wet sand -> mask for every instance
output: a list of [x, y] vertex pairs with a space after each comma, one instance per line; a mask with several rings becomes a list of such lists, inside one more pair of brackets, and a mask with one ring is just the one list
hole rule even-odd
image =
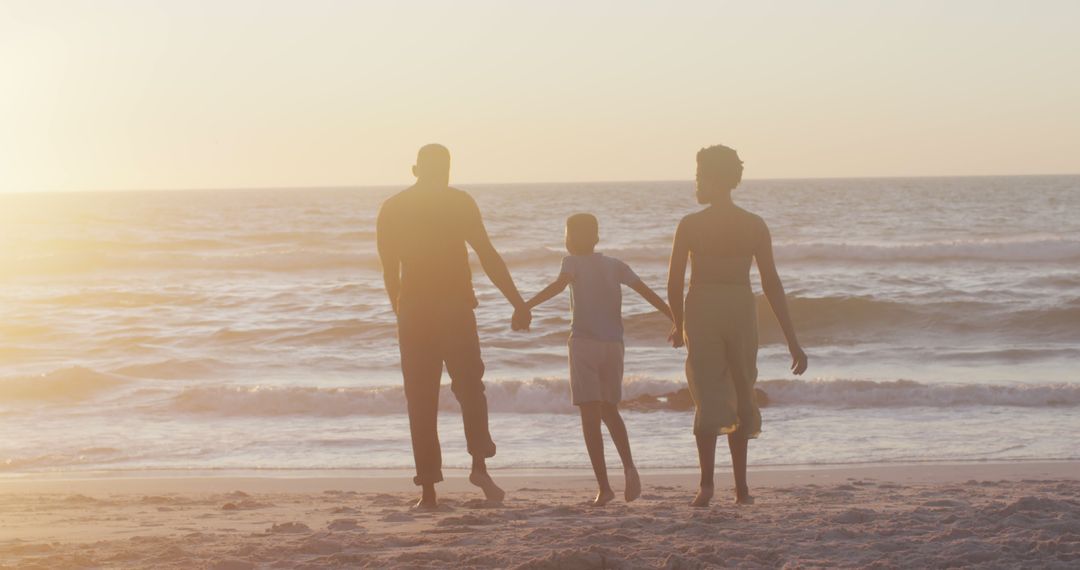
[[175, 473], [107, 473], [82, 476], [40, 476], [0, 479], [0, 568], [328, 568], [379, 567], [660, 568], [866, 566], [1076, 567], [1080, 560], [1080, 462], [1024, 463], [1020, 462], [757, 469], [750, 471], [756, 505], [735, 507], [727, 493], [728, 475], [718, 475], [718, 496], [711, 507], [697, 510], [687, 505], [696, 486], [693, 472], [644, 472], [642, 498], [628, 505], [620, 500], [600, 509], [587, 506], [594, 484], [587, 472], [493, 472], [509, 496], [502, 505], [491, 505], [457, 472], [441, 485], [442, 508], [424, 513], [409, 509], [416, 492], [405, 473], [310, 474], [274, 473], [180, 476]]

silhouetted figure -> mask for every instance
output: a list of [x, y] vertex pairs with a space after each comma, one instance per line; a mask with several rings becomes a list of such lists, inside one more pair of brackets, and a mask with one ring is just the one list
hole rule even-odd
[[572, 323], [569, 344], [570, 381], [573, 402], [580, 410], [584, 440], [599, 487], [592, 506], [603, 506], [615, 498], [608, 479], [601, 428], [601, 423], [605, 424], [623, 463], [626, 485], [623, 496], [628, 503], [641, 495], [640, 479], [633, 461], [626, 428], [618, 410], [622, 392], [624, 349], [621, 311], [622, 285], [627, 285], [670, 318], [670, 310], [660, 297], [643, 282], [626, 263], [593, 251], [599, 240], [597, 219], [590, 214], [576, 214], [567, 219], [566, 226], [566, 247], [571, 255], [564, 257], [558, 278], [531, 299], [525, 307], [530, 309], [552, 298], [569, 286], [571, 290]]
[[488, 412], [482, 377], [484, 372], [474, 311], [477, 301], [473, 291], [466, 243], [474, 249], [487, 275], [515, 308], [514, 329], [527, 328], [531, 318], [502, 258], [491, 244], [476, 203], [467, 193], [449, 187], [450, 152], [440, 144], [421, 147], [413, 171], [418, 183], [383, 202], [377, 221], [377, 244], [388, 294], [397, 318], [401, 361], [417, 475], [413, 481], [423, 489], [417, 507], [436, 507], [435, 483], [443, 480], [437, 425], [439, 392], [444, 362], [451, 379], [451, 388], [461, 407], [467, 446], [473, 462], [469, 481], [482, 488], [488, 501], [502, 501], [504, 494], [487, 473], [485, 459], [495, 455], [496, 449], [488, 429]]
[[[675, 323], [670, 339], [675, 348], [687, 344], [686, 376], [696, 407], [694, 422], [701, 472], [700, 491], [691, 504], [700, 507], [707, 506], [714, 492], [713, 475], [717, 434], [727, 434], [733, 465], [737, 503], [752, 504], [746, 479], [748, 439], [757, 437], [761, 429], [761, 417], [754, 395], [758, 342], [756, 304], [749, 277], [750, 264], [756, 260], [764, 293], [785, 335], [792, 358], [791, 370], [799, 376], [807, 369], [807, 357], [799, 344], [788, 312], [784, 290], [775, 266], [770, 232], [763, 219], [733, 204], [731, 192], [741, 181], [743, 166], [735, 150], [720, 145], [702, 149], [697, 155], [697, 200], [707, 208], [682, 218], [676, 230], [669, 267], [668, 296]], [[684, 302], [684, 281], [688, 256], [691, 264], [690, 286]]]

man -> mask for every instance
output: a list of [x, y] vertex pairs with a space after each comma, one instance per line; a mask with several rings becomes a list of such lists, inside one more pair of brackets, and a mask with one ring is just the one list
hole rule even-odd
[[514, 330], [527, 329], [531, 318], [504, 262], [491, 243], [475, 201], [465, 192], [449, 187], [450, 152], [442, 145], [432, 144], [420, 148], [413, 171], [418, 183], [383, 202], [377, 221], [377, 246], [383, 269], [385, 286], [398, 321], [399, 345], [416, 471], [415, 483], [423, 488], [417, 508], [433, 508], [437, 506], [434, 484], [442, 480], [441, 452], [437, 431], [438, 402], [443, 363], [451, 378], [451, 388], [461, 407], [467, 446], [473, 461], [469, 481], [483, 490], [488, 501], [500, 502], [505, 494], [488, 475], [485, 460], [497, 451], [489, 433], [487, 405], [482, 378], [484, 370], [474, 312], [477, 302], [473, 291], [466, 243], [474, 249], [487, 276], [515, 308]]

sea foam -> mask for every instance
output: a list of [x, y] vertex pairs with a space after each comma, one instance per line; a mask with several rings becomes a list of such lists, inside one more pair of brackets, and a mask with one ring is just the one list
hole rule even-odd
[[[1069, 407], [1080, 406], [1080, 386], [1064, 384], [926, 384], [907, 380], [885, 381], [839, 379], [838, 380], [764, 380], [756, 385], [767, 393], [771, 406], [791, 406], [845, 408], [951, 407], [958, 406]], [[209, 386], [186, 388], [167, 402], [168, 411], [229, 416], [269, 416], [292, 415], [332, 416], [393, 414], [404, 413], [406, 408], [403, 389], [398, 386], [371, 388], [336, 388], [261, 386]], [[488, 382], [486, 388], [490, 411], [497, 413], [577, 413], [571, 402], [568, 380], [558, 378], [538, 378], [533, 380]], [[637, 377], [625, 381], [624, 401], [645, 395], [662, 396], [684, 389], [686, 384], [680, 381]], [[458, 406], [448, 386], [443, 386], [439, 406], [446, 411], [458, 411]]]

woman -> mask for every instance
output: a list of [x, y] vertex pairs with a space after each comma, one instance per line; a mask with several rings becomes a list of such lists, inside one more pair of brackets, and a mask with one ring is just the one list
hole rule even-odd
[[[690, 505], [705, 508], [714, 494], [713, 475], [717, 435], [726, 433], [732, 458], [737, 504], [752, 504], [746, 480], [748, 439], [757, 437], [761, 428], [761, 417], [754, 396], [758, 342], [755, 297], [750, 284], [749, 272], [752, 261], [756, 259], [763, 289], [787, 341], [792, 360], [791, 369], [798, 376], [807, 369], [807, 357], [798, 342], [788, 312], [784, 290], [776, 269], [768, 227], [762, 218], [735, 205], [730, 192], [741, 182], [743, 166], [735, 150], [720, 145], [702, 149], [697, 155], [697, 200], [708, 207], [683, 218], [676, 229], [669, 268], [668, 295], [674, 323], [670, 339], [675, 348], [687, 344], [686, 376], [696, 407], [694, 426], [701, 471], [700, 491]], [[688, 256], [691, 264], [690, 287], [683, 304], [684, 280]]]

